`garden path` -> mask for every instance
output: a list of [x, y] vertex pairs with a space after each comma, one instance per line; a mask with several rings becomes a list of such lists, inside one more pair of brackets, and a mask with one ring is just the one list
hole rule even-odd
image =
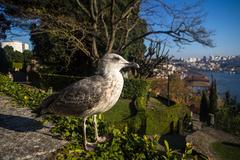
[[194, 150], [195, 150], [200, 153], [207, 156], [210, 160], [216, 160], [220, 159], [218, 155], [212, 150], [211, 145], [212, 144], [215, 142], [224, 142], [236, 144], [240, 144], [240, 138], [225, 132], [221, 130], [218, 130], [210, 127], [206, 127], [199, 130], [197, 131], [192, 134], [187, 136], [186, 139], [186, 140], [188, 143], [192, 143]]
[[39, 121], [35, 120], [34, 116], [29, 108], [22, 108], [18, 107], [16, 103], [14, 103], [12, 99], [4, 95], [0, 94], [0, 160], [20, 159], [21, 160], [32, 159], [30, 160], [46, 159], [50, 159], [52, 153], [66, 143], [65, 141], [53, 138], [50, 134], [50, 126], [43, 126]]

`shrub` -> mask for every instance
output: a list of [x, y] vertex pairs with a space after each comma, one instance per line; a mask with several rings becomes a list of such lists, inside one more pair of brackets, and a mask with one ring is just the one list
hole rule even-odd
[[136, 134], [130, 133], [126, 126], [126, 128], [125, 129], [121, 131], [117, 129], [111, 128], [108, 129], [111, 139], [104, 143], [100, 144], [99, 143], [94, 151], [85, 151], [83, 147], [82, 143], [75, 142], [67, 145], [63, 148], [59, 150], [55, 158], [58, 159], [140, 159], [138, 160], [145, 159], [161, 159], [161, 158], [164, 154], [158, 148], [158, 141], [159, 137], [155, 136], [152, 140], [148, 138], [145, 136], [140, 136]]
[[139, 111], [145, 111], [146, 109], [147, 104], [147, 100], [146, 97], [140, 96], [142, 97], [137, 97], [135, 101], [136, 105], [135, 103], [136, 107], [136, 109]]
[[146, 97], [150, 88], [151, 82], [149, 81], [137, 79], [125, 79], [124, 84], [124, 85], [121, 97], [124, 98], [130, 98], [130, 99], [134, 97], [136, 98], [137, 97]]
[[[86, 151], [83, 146], [82, 127], [81, 119], [72, 117], [56, 119], [52, 120], [56, 126], [52, 130], [53, 133], [62, 135], [63, 138], [66, 138], [72, 142], [69, 143], [59, 150], [57, 152], [54, 158], [57, 159], [137, 159], [141, 160], [150, 159], [156, 160], [165, 159], [163, 160], [172, 159], [185, 159], [194, 158], [191, 156], [192, 152], [192, 148], [188, 143], [184, 154], [178, 154], [171, 149], [166, 141], [164, 142], [165, 146], [165, 151], [162, 150], [158, 142], [160, 137], [155, 135], [148, 138], [146, 135], [140, 135], [133, 133], [126, 127], [122, 130], [117, 129], [113, 126], [106, 127], [103, 120], [101, 115], [99, 119], [100, 130], [101, 134], [107, 135], [111, 138], [107, 141], [103, 143], [98, 143], [94, 151]], [[90, 123], [93, 126], [93, 120], [90, 118], [88, 122], [88, 136], [91, 141], [93, 141], [94, 134], [93, 127], [89, 128]]]
[[23, 68], [23, 63], [19, 62], [13, 62], [13, 68], [15, 68], [19, 69], [19, 70]]
[[184, 105], [177, 104], [173, 106], [168, 107], [164, 105], [159, 103], [160, 104], [154, 104], [156, 105], [149, 109], [148, 109], [146, 113], [147, 117], [146, 126], [146, 134], [150, 135], [154, 134], [158, 134], [162, 135], [170, 132], [171, 131], [179, 131], [180, 127], [181, 128], [180, 124], [178, 124], [178, 122], [182, 124], [183, 122], [184, 117], [190, 113], [190, 112], [186, 105], [185, 107]]
[[146, 112], [144, 111], [138, 111], [138, 113], [133, 117], [128, 120], [128, 125], [131, 131], [131, 132], [140, 134], [141, 135], [145, 135], [146, 133], [146, 123], [147, 119]]
[[199, 117], [200, 115], [200, 121], [205, 122], [208, 120], [208, 115], [209, 103], [206, 92], [204, 91], [203, 90], [202, 94], [200, 106], [200, 112]]
[[[215, 127], [216, 127], [223, 130], [239, 136], [240, 134], [240, 113], [235, 113], [236, 111], [232, 115], [231, 107], [229, 106], [224, 106], [223, 108], [218, 111], [215, 115]], [[236, 114], [237, 115], [233, 115], [235, 114]]]
[[14, 98], [20, 105], [25, 106], [32, 108], [36, 107], [37, 106], [41, 103], [44, 98], [48, 96], [48, 94], [43, 91], [29, 87], [24, 86], [18, 83], [13, 82], [6, 76], [0, 74], [0, 92], [3, 92], [8, 95]]
[[55, 74], [39, 74], [39, 76], [33, 76], [31, 79], [31, 81], [36, 82], [38, 83], [33, 83], [34, 86], [47, 89], [47, 88], [51, 87], [56, 91], [58, 91], [79, 80], [83, 78], [76, 76], [63, 75]]

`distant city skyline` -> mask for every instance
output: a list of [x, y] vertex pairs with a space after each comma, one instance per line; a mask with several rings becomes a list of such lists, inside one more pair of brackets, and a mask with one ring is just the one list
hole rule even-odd
[[[218, 55], [222, 56], [227, 55], [240, 55], [240, 25], [240, 0], [204, 0], [203, 3], [203, 8], [207, 15], [206, 22], [205, 20], [204, 24], [208, 30], [215, 31], [216, 35], [212, 37], [216, 46], [213, 48], [205, 47], [199, 44], [195, 43], [189, 45], [185, 45], [180, 48], [173, 46], [170, 50], [170, 54], [177, 58], [181, 58], [196, 57], [200, 58], [204, 56], [213, 56]], [[8, 36], [6, 40], [16, 40], [31, 44], [30, 45], [30, 48], [32, 48], [29, 35], [27, 35], [27, 32], [22, 30], [18, 28], [12, 29], [15, 33], [24, 33], [24, 36]]]

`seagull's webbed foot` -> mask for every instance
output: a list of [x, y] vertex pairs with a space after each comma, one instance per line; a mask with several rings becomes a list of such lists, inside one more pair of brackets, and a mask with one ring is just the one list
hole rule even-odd
[[85, 148], [85, 150], [89, 151], [93, 151], [96, 147], [97, 143], [94, 143], [86, 142], [84, 146]]
[[96, 142], [102, 143], [103, 142], [104, 142], [109, 139], [108, 137], [104, 136], [99, 136], [96, 138]]

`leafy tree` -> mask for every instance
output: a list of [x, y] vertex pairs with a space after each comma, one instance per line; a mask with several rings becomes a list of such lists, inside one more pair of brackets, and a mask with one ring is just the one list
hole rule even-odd
[[29, 50], [24, 50], [22, 54], [23, 56], [23, 61], [26, 61], [26, 63], [29, 63], [31, 59], [32, 55], [32, 52]]
[[22, 71], [26, 72], [27, 67], [28, 63], [29, 65], [31, 60], [32, 54], [32, 52], [28, 50], [24, 50], [22, 54], [23, 54], [23, 64]]
[[209, 92], [209, 113], [215, 114], [217, 112], [218, 108], [218, 105], [217, 107], [218, 103], [217, 102], [218, 98], [216, 84], [216, 80], [212, 80]]
[[230, 104], [230, 98], [231, 96], [229, 91], [228, 91], [226, 92], [225, 93], [225, 104]]
[[229, 91], [225, 92], [225, 105], [228, 105], [226, 106], [231, 105], [235, 105], [237, 103], [236, 98], [237, 97], [232, 97]]
[[9, 46], [6, 46], [3, 48], [6, 54], [9, 58], [10, 61], [12, 62], [16, 62], [23, 63], [25, 61], [29, 62], [32, 54], [31, 53], [29, 50], [26, 50], [22, 53], [16, 50], [14, 51], [13, 47]]
[[0, 72], [7, 74], [10, 70], [12, 66], [12, 64], [9, 58], [4, 50], [5, 49], [0, 48]]
[[[7, 13], [16, 17], [31, 19], [37, 19], [36, 23], [38, 27], [34, 30], [34, 34], [43, 33], [50, 33], [64, 41], [65, 48], [69, 49], [73, 52], [78, 52], [85, 55], [94, 61], [99, 59], [103, 55], [117, 50], [122, 54], [127, 53], [123, 51], [133, 44], [139, 43], [143, 44], [144, 37], [150, 39], [152, 34], [157, 34], [164, 37], [168, 37], [178, 44], [187, 44], [192, 42], [196, 42], [208, 46], [214, 46], [210, 37], [212, 33], [206, 30], [202, 23], [204, 18], [203, 13], [199, 8], [201, 6], [199, 2], [193, 3], [171, 4], [170, 2], [157, 0], [153, 1], [133, 0], [115, 1], [117, 0], [80, 0], [71, 0], [67, 1], [61, 0], [45, 0], [41, 1], [37, 0], [32, 0], [30, 3], [29, 0], [22, 0], [21, 2], [17, 0], [1, 0], [0, 2], [7, 7]], [[164, 21], [147, 21], [154, 18], [157, 19], [167, 19]], [[29, 24], [27, 20], [25, 24], [21, 26], [27, 26], [26, 23]], [[158, 14], [160, 10], [162, 12]]]
[[30, 61], [30, 59], [32, 55], [30, 51], [26, 50], [22, 53], [18, 51], [14, 51], [13, 47], [9, 46], [5, 46], [0, 52], [1, 52], [1, 64], [2, 72], [6, 73], [12, 69], [13, 67], [13, 62], [22, 63], [26, 66]]
[[9, 72], [12, 68], [13, 62], [14, 62], [13, 59], [14, 57], [15, 59], [14, 55], [15, 51], [14, 51], [13, 47], [9, 46], [5, 46], [3, 49], [6, 59], [7, 62], [6, 65], [8, 69]]
[[204, 91], [203, 90], [202, 94], [200, 106], [200, 121], [205, 122], [208, 120], [208, 113], [209, 103], [206, 92]]
[[[188, 104], [188, 97], [192, 96], [191, 95], [191, 90], [188, 88], [186, 82], [182, 80], [178, 74], [172, 74], [174, 75], [170, 75], [169, 82], [170, 86], [169, 90], [170, 94], [170, 99], [178, 103], [184, 104]], [[152, 91], [154, 94], [158, 94], [163, 97], [168, 97], [168, 90], [167, 86], [168, 80], [164, 79], [152, 79], [151, 87]]]
[[[91, 72], [90, 68], [94, 66], [92, 57], [85, 54], [77, 47], [73, 46], [72, 42], [70, 43], [68, 38], [65, 35], [53, 32], [46, 32], [42, 33], [41, 27], [36, 26], [32, 26], [32, 30], [31, 39], [34, 45], [34, 52], [36, 56], [38, 56], [43, 63], [51, 67], [55, 71], [59, 71], [62, 73], [64, 72], [69, 74], [73, 74], [78, 73], [85, 74], [85, 72]], [[130, 55], [140, 55], [144, 53], [145, 47], [142, 40], [141, 40], [128, 47], [122, 54], [127, 58]], [[136, 25], [128, 35], [130, 37], [137, 36], [135, 35], [141, 34], [147, 30], [143, 25]], [[102, 42], [98, 41], [97, 46], [99, 50], [98, 52], [102, 55], [106, 52], [104, 46]], [[65, 8], [71, 12], [79, 12], [79, 8], [72, 8], [72, 3], [69, 1], [63, 3], [70, 3], [64, 7], [71, 7], [71, 8]], [[118, 35], [116, 38], [116, 48], [121, 45], [123, 40], [123, 36]], [[127, 0], [122, 2], [118, 2], [120, 8], [126, 6]], [[92, 50], [92, 45], [85, 46], [88, 50]], [[104, 32], [103, 28], [99, 28], [100, 32]], [[81, 39], [81, 34], [75, 36]], [[86, 15], [86, 21], [88, 21], [88, 17]], [[80, 3], [88, 3], [83, 1]], [[121, 3], [125, 3], [125, 5], [121, 5]], [[89, 35], [85, 35], [90, 39]], [[89, 40], [88, 44], [92, 44]], [[120, 15], [120, 12], [115, 13]], [[37, 30], [40, 32], [36, 34]], [[67, 16], [70, 13], [66, 13]], [[75, 3], [77, 2], [73, 1]], [[88, 69], [85, 68], [88, 67]], [[75, 13], [78, 14], [80, 13]]]
[[11, 52], [12, 61], [15, 62], [23, 63], [24, 59], [24, 57], [23, 53], [22, 53], [18, 51], [13, 51], [15, 52]]
[[22, 55], [24, 54], [18, 51], [14, 51], [13, 47], [9, 46], [6, 46], [3, 48], [6, 54], [9, 58], [10, 61], [13, 62], [23, 62], [24, 56]]

